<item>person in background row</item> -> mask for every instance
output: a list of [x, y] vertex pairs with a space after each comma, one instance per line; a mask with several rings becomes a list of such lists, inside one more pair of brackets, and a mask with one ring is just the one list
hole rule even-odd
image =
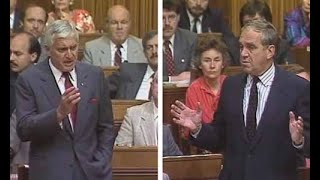
[[16, 82], [17, 122], [17, 133], [22, 142], [30, 141], [29, 166], [29, 179], [36, 180], [87, 180], [91, 179], [100, 180], [112, 180], [112, 158], [114, 138], [113, 131], [113, 117], [111, 101], [108, 95], [108, 87], [104, 80], [104, 74], [101, 68], [77, 60], [79, 40], [79, 35], [74, 24], [66, 20], [56, 20], [48, 26], [45, 35], [45, 42], [48, 47], [49, 58], [27, 69], [19, 75]]
[[151, 84], [151, 90], [152, 96], [151, 101], [143, 103], [143, 104], [135, 106], [128, 108], [115, 141], [115, 146], [157, 146], [158, 144], [158, 85], [158, 72], [155, 73], [153, 80]]
[[[193, 144], [204, 149], [213, 150], [219, 148], [223, 149], [223, 168], [219, 176], [219, 180], [237, 180], [241, 179], [252, 180], [298, 180], [297, 168], [298, 164], [297, 159], [297, 154], [310, 156], [310, 83], [290, 72], [286, 71], [274, 64], [274, 58], [277, 45], [278, 34], [274, 26], [270, 23], [264, 20], [254, 20], [245, 24], [241, 30], [240, 40], [239, 38], [240, 45], [241, 65], [244, 73], [227, 77], [223, 84], [217, 112], [215, 114], [214, 121], [210, 124], [206, 124], [202, 123], [202, 112], [199, 104], [197, 110], [192, 110], [179, 101], [177, 101], [170, 107], [174, 122], [190, 130], [190, 139]], [[304, 158], [298, 160], [304, 161]]]
[[197, 42], [197, 34], [187, 30], [178, 27], [178, 25], [180, 18], [181, 5], [178, 0], [164, 0], [163, 3], [163, 51], [163, 81], [167, 81], [171, 82], [178, 81], [190, 81], [191, 75], [190, 71], [191, 69], [191, 62], [194, 56], [194, 53]]
[[209, 0], [184, 0], [184, 1], [180, 15], [180, 20], [178, 25], [180, 28], [187, 29], [194, 32], [199, 34], [204, 33], [210, 32], [217, 33], [221, 33], [223, 39], [227, 45], [230, 56], [231, 57], [230, 61], [230, 65], [240, 65], [239, 58], [239, 46], [238, 41], [226, 23], [224, 18], [223, 13], [220, 9], [214, 8], [209, 7]]
[[48, 16], [44, 8], [40, 6], [33, 4], [31, 4], [26, 7], [24, 12], [23, 12], [21, 17], [22, 19], [23, 25], [22, 27], [23, 31], [28, 32], [34, 35], [38, 40], [41, 46], [41, 54], [39, 58], [39, 62], [43, 61], [44, 60], [48, 57], [48, 53], [46, 48], [45, 47], [44, 42], [44, 38], [43, 34], [45, 30], [47, 19], [48, 21]]
[[121, 5], [115, 5], [110, 7], [107, 13], [107, 19], [106, 24], [107, 34], [97, 39], [85, 43], [85, 48], [83, 60], [91, 64], [99, 66], [120, 66], [123, 62], [136, 63], [147, 63], [146, 59], [143, 53], [143, 47], [142, 49], [141, 39], [130, 34], [132, 24], [131, 20], [131, 16], [127, 8]]
[[15, 83], [18, 75], [24, 71], [29, 67], [38, 62], [39, 57], [41, 53], [40, 45], [37, 39], [31, 34], [27, 32], [17, 33], [11, 40], [10, 45], [10, 90], [10, 163], [11, 169], [13, 173], [17, 170], [18, 165], [28, 164], [29, 142], [22, 142], [18, 136], [16, 131], [17, 121], [16, 117], [15, 88]]
[[150, 100], [150, 90], [151, 86], [150, 82], [152, 82], [153, 77], [158, 68], [158, 36], [156, 29], [146, 33], [143, 38], [142, 43], [144, 51], [145, 56], [148, 62], [149, 63], [121, 63], [119, 70], [112, 74], [111, 76], [107, 77], [108, 82], [110, 85], [110, 97], [113, 99], [131, 99]]
[[[222, 74], [224, 70], [230, 62], [230, 56], [226, 44], [220, 39], [213, 36], [203, 37], [203, 41], [199, 41], [198, 45], [196, 49], [196, 57], [194, 61], [195, 73], [199, 75], [197, 79], [194, 80], [188, 88], [186, 94], [186, 105], [195, 111], [200, 101], [202, 111], [202, 123], [210, 123], [215, 120], [213, 118], [218, 106], [222, 85], [226, 77], [227, 76]], [[187, 128], [184, 128], [184, 132], [185, 138], [189, 138], [189, 132]]]
[[[242, 6], [240, 10], [239, 17], [239, 19], [241, 27], [250, 20], [259, 19], [265, 20], [271, 23], [272, 23], [272, 14], [269, 6], [267, 2], [262, 0], [257, 0], [253, 1], [249, 1]], [[295, 63], [295, 59], [290, 49], [291, 46], [287, 40], [283, 39], [279, 36], [278, 42], [279, 41], [276, 53], [274, 60], [276, 64], [290, 64]]]
[[21, 14], [20, 10], [16, 7], [17, 5], [17, 0], [10, 0], [10, 32], [14, 33], [18, 32], [21, 27], [22, 23], [21, 25], [21, 20], [20, 18]]
[[284, 34], [285, 37], [293, 47], [306, 47], [310, 45], [310, 0], [301, 0], [301, 5], [298, 7], [289, 12], [284, 18], [284, 23], [285, 27]]
[[62, 20], [67, 20], [75, 24], [76, 28], [80, 33], [85, 33], [83, 34], [90, 33], [95, 33], [96, 31], [94, 22], [92, 17], [88, 11], [83, 9], [72, 9], [72, 5], [74, 4], [74, 0], [51, 0], [51, 2], [53, 6], [53, 11], [49, 12], [48, 15], [49, 15], [48, 24], [52, 23], [54, 21], [59, 19]]

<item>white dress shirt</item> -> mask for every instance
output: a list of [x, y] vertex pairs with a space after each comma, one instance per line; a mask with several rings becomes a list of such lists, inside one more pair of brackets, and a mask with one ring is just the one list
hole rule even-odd
[[151, 87], [152, 78], [150, 77], [152, 76], [154, 72], [148, 64], [148, 66], [144, 76], [138, 91], [135, 99], [144, 100], [149, 100], [148, 98], [150, 89]]
[[[120, 50], [121, 52], [121, 62], [128, 61], [127, 53], [128, 51], [127, 52], [128, 48], [128, 38], [122, 45], [121, 43], [122, 47]], [[110, 40], [111, 56], [111, 66], [115, 65], [114, 64], [114, 61], [115, 53], [117, 50], [117, 45], [115, 44], [111, 41]]]
[[13, 29], [14, 19], [14, 15], [15, 17], [14, 13], [15, 15], [14, 10], [10, 15], [10, 29]]
[[[195, 25], [194, 19], [195, 19], [191, 14], [187, 8], [187, 12], [189, 19], [190, 27], [190, 31], [194, 30], [193, 29], [194, 23]], [[199, 20], [196, 27], [197, 29], [197, 33], [199, 33], [197, 34], [202, 33], [202, 28], [201, 24], [202, 24], [203, 15], [202, 15], [200, 16], [199, 16], [198, 20], [199, 18]]]
[[157, 106], [153, 103], [152, 103], [154, 107], [154, 113], [153, 111], [154, 115], [154, 119], [155, 131], [155, 141], [157, 146], [158, 144], [158, 110]]
[[[65, 87], [64, 82], [65, 84], [65, 79], [66, 78], [62, 77], [62, 72], [55, 67], [54, 66], [51, 61], [51, 57], [49, 60], [49, 65], [51, 70], [53, 74], [57, 84], [61, 93], [61, 96], [65, 91]], [[74, 87], [77, 88], [77, 76], [74, 68], [70, 73], [70, 80]], [[71, 113], [69, 113], [68, 116], [69, 121], [71, 125], [72, 131], [74, 131], [73, 123], [71, 119]], [[60, 125], [63, 130], [63, 125], [61, 121]]]

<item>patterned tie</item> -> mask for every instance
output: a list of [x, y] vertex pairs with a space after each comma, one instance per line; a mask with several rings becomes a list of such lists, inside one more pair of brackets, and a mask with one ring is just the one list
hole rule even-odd
[[256, 114], [258, 102], [258, 93], [256, 84], [259, 82], [259, 78], [255, 76], [254, 76], [250, 91], [250, 94], [248, 106], [246, 118], [246, 129], [248, 140], [251, 142], [256, 133], [257, 122], [256, 121]]
[[151, 100], [152, 94], [152, 89], [151, 84], [153, 81], [153, 80], [155, 73], [153, 73], [150, 77], [151, 81], [150, 82], [150, 86], [149, 90], [148, 99]]
[[197, 23], [199, 22], [199, 18], [195, 18], [194, 21], [194, 23], [192, 31], [195, 33], [197, 33]]
[[[70, 80], [70, 76], [69, 72], [63, 72], [62, 76], [65, 78], [65, 90], [66, 90], [71, 87], [73, 86]], [[75, 125], [77, 117], [76, 114], [77, 116], [77, 105], [75, 105], [72, 110], [71, 113], [71, 119], [73, 123], [73, 127], [75, 127]]]
[[114, 59], [114, 66], [120, 66], [122, 62], [121, 58], [122, 59], [121, 51], [122, 45], [117, 45], [116, 48], [117, 48], [115, 52]]
[[174, 75], [174, 63], [173, 59], [172, 52], [169, 46], [170, 42], [171, 41], [166, 40], [164, 43], [165, 51], [166, 64], [167, 68], [168, 76], [170, 76]]

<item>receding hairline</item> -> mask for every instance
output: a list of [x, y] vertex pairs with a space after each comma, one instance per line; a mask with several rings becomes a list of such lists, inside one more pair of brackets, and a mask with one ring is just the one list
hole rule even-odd
[[115, 5], [111, 7], [108, 9], [107, 15], [107, 19], [109, 19], [111, 16], [114, 10], [115, 11], [121, 11], [121, 10], [125, 12], [129, 18], [130, 20], [130, 14], [129, 10], [124, 6], [122, 5]]

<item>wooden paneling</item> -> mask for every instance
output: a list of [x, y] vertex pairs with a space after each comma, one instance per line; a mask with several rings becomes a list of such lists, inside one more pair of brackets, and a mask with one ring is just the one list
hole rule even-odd
[[[120, 4], [126, 6], [129, 10], [131, 12], [132, 24], [131, 34], [142, 38], [146, 31], [147, 32], [153, 29], [157, 29], [157, 16], [158, 4], [157, 0], [74, 0], [73, 9], [85, 9], [89, 11], [92, 16], [95, 23], [97, 29], [100, 30], [102, 29], [105, 30], [105, 22], [108, 9], [113, 5]], [[24, 0], [19, 2], [19, 7], [24, 8], [30, 3], [34, 3], [43, 6], [48, 12], [52, 11], [52, 7], [51, 0]]]

